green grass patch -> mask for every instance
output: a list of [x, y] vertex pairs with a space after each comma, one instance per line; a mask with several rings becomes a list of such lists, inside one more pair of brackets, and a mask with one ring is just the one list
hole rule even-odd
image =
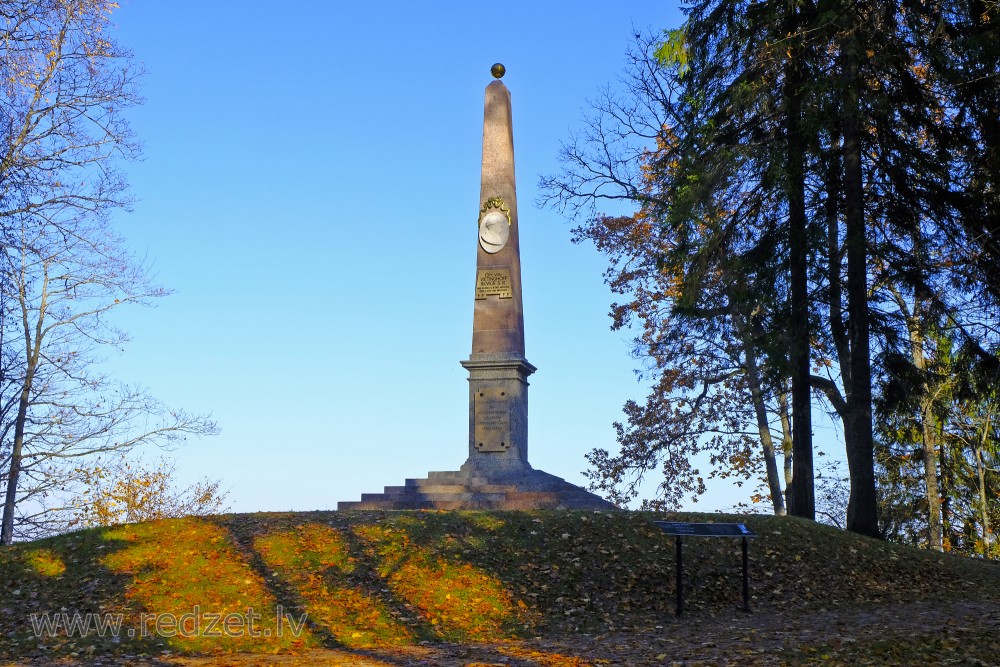
[[350, 555], [350, 548], [343, 533], [327, 525], [306, 524], [265, 534], [254, 539], [254, 547], [272, 573], [294, 592], [298, 604], [314, 625], [323, 628], [335, 642], [348, 647], [366, 647], [405, 644], [413, 640], [413, 633], [394, 616], [391, 607], [360, 583], [352, 581], [357, 559]]
[[99, 560], [111, 572], [130, 576], [124, 596], [137, 604], [127, 619], [128, 628], [143, 635], [162, 638], [170, 648], [181, 652], [286, 650], [315, 644], [306, 629], [297, 638], [261, 574], [253, 569], [245, 556], [236, 548], [227, 530], [217, 524], [197, 517], [152, 522], [109, 529], [103, 534], [107, 540], [120, 542], [119, 548]]

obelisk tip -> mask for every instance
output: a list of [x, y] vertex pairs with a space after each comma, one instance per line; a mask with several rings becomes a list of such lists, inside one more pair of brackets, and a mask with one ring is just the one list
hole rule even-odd
[[505, 66], [500, 63], [494, 63], [491, 68], [491, 74], [497, 79], [501, 79], [504, 75], [506, 71]]

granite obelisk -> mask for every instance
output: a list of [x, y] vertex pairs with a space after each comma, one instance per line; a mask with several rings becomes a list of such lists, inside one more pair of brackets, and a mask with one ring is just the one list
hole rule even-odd
[[469, 457], [462, 471], [491, 479], [521, 475], [527, 466], [528, 376], [536, 370], [525, 358], [525, 352], [517, 201], [515, 180], [511, 96], [501, 79], [505, 70], [498, 63], [491, 69], [496, 79], [487, 86], [485, 94], [481, 174], [480, 206], [477, 224], [477, 259], [471, 356], [461, 364], [469, 371]]
[[613, 504], [556, 476], [532, 468], [528, 462], [528, 378], [536, 369], [525, 358], [524, 325], [510, 93], [502, 81], [504, 66], [497, 64], [491, 70], [496, 80], [487, 86], [485, 96], [480, 202], [476, 229], [477, 259], [474, 297], [472, 350], [469, 358], [460, 363], [469, 371], [469, 425], [468, 458], [459, 471], [433, 471], [426, 478], [406, 479], [404, 486], [386, 486], [383, 493], [364, 493], [359, 501], [337, 503], [340, 510], [473, 509], [617, 509]]

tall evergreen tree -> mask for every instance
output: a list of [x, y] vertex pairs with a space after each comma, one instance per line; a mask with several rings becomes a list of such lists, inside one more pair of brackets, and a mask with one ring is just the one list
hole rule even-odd
[[[874, 464], [873, 399], [905, 381], [927, 386], [920, 359], [927, 323], [947, 314], [966, 342], [982, 351], [997, 320], [989, 311], [992, 286], [982, 269], [991, 252], [989, 231], [972, 220], [985, 218], [997, 175], [989, 156], [995, 127], [984, 110], [995, 109], [996, 63], [984, 63], [983, 23], [968, 19], [968, 8], [879, 1], [728, 2], [706, 0], [691, 3], [683, 29], [668, 33], [654, 60], [637, 58], [633, 100], [610, 102], [595, 121], [590, 145], [567, 147], [567, 171], [543, 183], [564, 203], [615, 197], [632, 200], [641, 207], [627, 229], [645, 229], [659, 242], [649, 247], [648, 266], [670, 277], [669, 291], [646, 291], [630, 311], [642, 318], [644, 305], [661, 299], [670, 306], [646, 326], [678, 328], [702, 326], [713, 317], [723, 324], [700, 329], [731, 348], [749, 331], [754, 354], [744, 354], [740, 372], [748, 388], [757, 365], [771, 405], [781, 405], [786, 385], [792, 385], [792, 437], [795, 460], [790, 510], [811, 517], [810, 387], [825, 397], [842, 420], [851, 481], [847, 528], [871, 536], [880, 535]], [[583, 228], [592, 239], [607, 219], [595, 215]], [[993, 82], [971, 87], [964, 72], [978, 72]], [[928, 459], [935, 450], [930, 429], [924, 439]], [[935, 467], [926, 467], [925, 486], [932, 487]], [[607, 234], [601, 250], [616, 253]], [[617, 283], [623, 291], [635, 286], [626, 280]], [[739, 289], [721, 289], [728, 280]]]

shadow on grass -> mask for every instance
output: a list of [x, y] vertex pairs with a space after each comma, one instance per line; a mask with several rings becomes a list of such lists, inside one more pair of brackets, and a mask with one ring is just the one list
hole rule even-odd
[[127, 543], [109, 536], [105, 529], [95, 528], [4, 548], [0, 554], [0, 658], [38, 660], [95, 655], [156, 655], [167, 648], [161, 638], [146, 636], [127, 621], [134, 611], [134, 603], [128, 599], [127, 592], [131, 577], [107, 567], [104, 560], [127, 547]]
[[406, 514], [384, 521], [357, 521], [342, 514], [313, 514], [293, 516], [267, 515], [222, 522], [238, 541], [259, 576], [268, 581], [276, 598], [293, 604], [298, 611], [308, 615], [309, 628], [320, 628], [329, 645], [353, 648], [406, 645], [421, 641], [488, 641], [516, 637], [525, 625], [526, 605], [515, 599], [500, 579], [464, 560], [447, 554], [432, 539], [417, 543], [412, 539], [415, 518]]
[[187, 653], [246, 652], [301, 649], [317, 644], [311, 634], [291, 624], [280, 603], [269, 591], [266, 583], [248, 563], [229, 533], [212, 520], [189, 517], [109, 528], [105, 535], [124, 541], [124, 546], [100, 561], [116, 573], [130, 576], [125, 597], [136, 607], [127, 621], [145, 635], [162, 639], [169, 650]]
[[220, 526], [227, 530], [249, 565], [257, 574], [264, 583], [272, 597], [283, 604], [283, 611], [303, 620], [307, 629], [319, 639], [320, 644], [332, 649], [344, 646], [329, 630], [309, 616], [307, 608], [296, 586], [266, 563], [256, 548], [254, 535], [247, 525], [234, 520], [224, 520], [219, 522]]
[[337, 529], [311, 515], [276, 517], [273, 521], [227, 521], [222, 524], [235, 536], [258, 574], [267, 580], [276, 598], [284, 601], [305, 617], [309, 628], [322, 637], [326, 646], [353, 649], [369, 647], [406, 645], [422, 639], [433, 639], [433, 633], [419, 622], [403, 600], [396, 598], [373, 566], [350, 530]]

